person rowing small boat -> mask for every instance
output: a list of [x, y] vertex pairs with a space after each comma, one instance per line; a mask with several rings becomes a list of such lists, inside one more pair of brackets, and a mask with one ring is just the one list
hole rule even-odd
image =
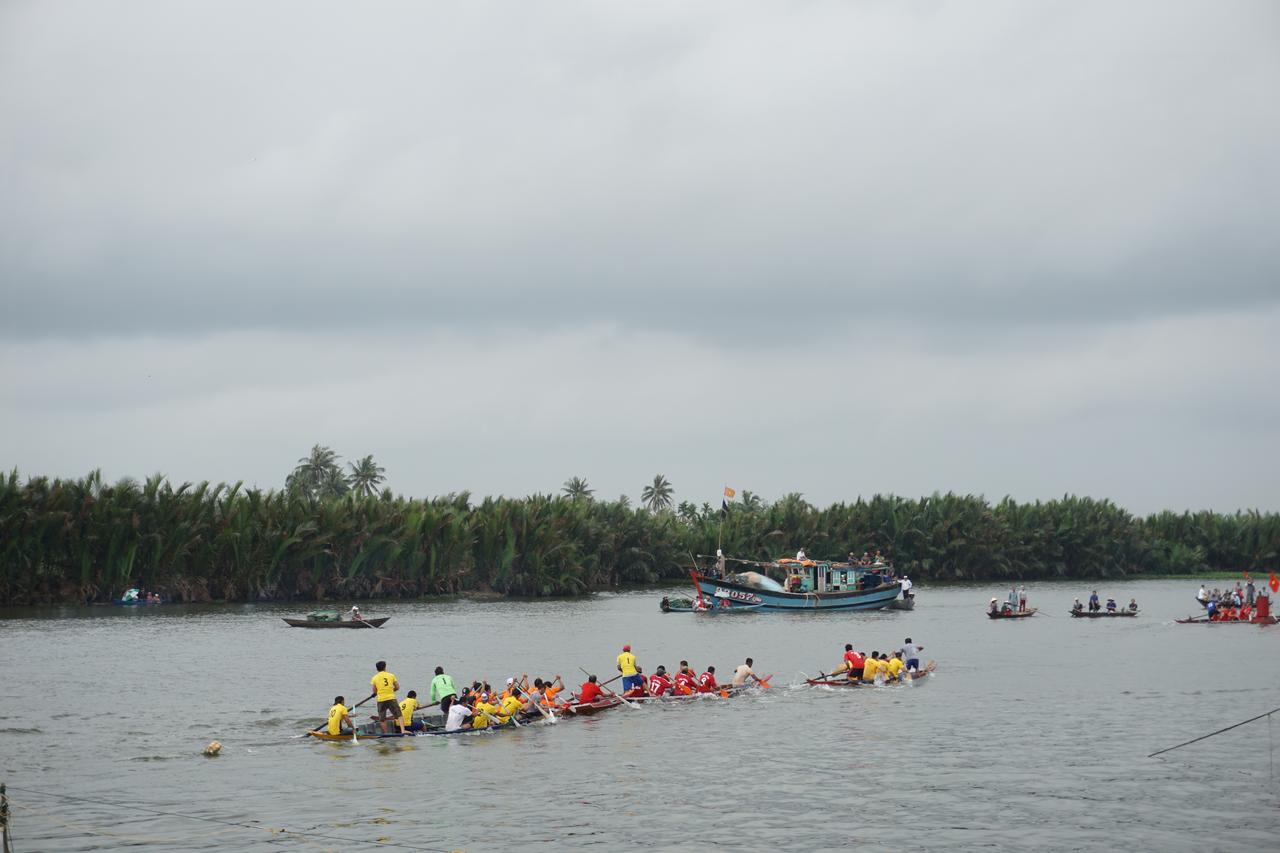
[[[354, 733], [355, 725], [345, 704], [345, 696], [339, 695], [334, 697], [334, 702], [328, 713], [327, 734], [334, 736]], [[347, 727], [345, 733], [341, 727], [345, 723]]]

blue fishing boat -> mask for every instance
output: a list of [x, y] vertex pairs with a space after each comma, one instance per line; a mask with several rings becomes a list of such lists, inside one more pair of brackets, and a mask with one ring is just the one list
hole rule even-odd
[[[764, 570], [722, 574], [693, 572], [693, 580], [702, 594], [721, 601], [727, 600], [734, 606], [749, 606], [764, 610], [876, 610], [885, 608], [902, 595], [901, 585], [891, 577], [885, 567], [870, 567], [824, 561], [784, 559], [766, 563], [737, 560], [733, 562], [750, 564]], [[770, 577], [768, 571], [785, 577], [785, 585]]]

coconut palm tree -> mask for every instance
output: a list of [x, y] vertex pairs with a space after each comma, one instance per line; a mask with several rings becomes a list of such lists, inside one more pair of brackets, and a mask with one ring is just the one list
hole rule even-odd
[[653, 482], [642, 490], [641, 501], [648, 507], [651, 512], [657, 512], [671, 507], [673, 490], [669, 481], [663, 475], [659, 474], [654, 477]]
[[575, 476], [563, 484], [562, 492], [568, 497], [574, 500], [583, 499], [590, 500], [595, 491], [590, 488], [587, 481], [583, 478]]
[[377, 494], [379, 485], [385, 480], [385, 469], [374, 462], [372, 455], [368, 455], [357, 462], [347, 464], [350, 471], [348, 480], [351, 490], [361, 497], [370, 497]]
[[338, 461], [341, 457], [329, 448], [318, 444], [313, 446], [308, 456], [299, 459], [295, 469], [286, 480], [286, 487], [314, 498], [326, 492], [331, 492], [336, 485], [334, 474], [343, 477]]

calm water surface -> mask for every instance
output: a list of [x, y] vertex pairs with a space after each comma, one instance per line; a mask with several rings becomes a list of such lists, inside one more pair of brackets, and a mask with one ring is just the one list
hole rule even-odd
[[[174, 850], [363, 849], [362, 840], [424, 850], [647, 846], [654, 848], [948, 850], [969, 848], [1063, 850], [1272, 850], [1280, 848], [1268, 723], [1261, 721], [1155, 760], [1145, 754], [1280, 706], [1280, 628], [1176, 626], [1171, 619], [1191, 613], [1196, 582], [1118, 583], [1101, 590], [1145, 607], [1134, 620], [1072, 620], [1065, 612], [1083, 585], [1034, 585], [1031, 603], [1049, 611], [1026, 621], [990, 622], [981, 611], [998, 587], [920, 589], [917, 611], [862, 614], [744, 614], [720, 619], [657, 612], [658, 591], [549, 602], [424, 602], [369, 605], [367, 614], [393, 616], [383, 630], [311, 631], [288, 628], [278, 617], [300, 609], [271, 606], [46, 609], [0, 611], [0, 779], [11, 785], [17, 850], [83, 851], [139, 847]], [[326, 744], [292, 736], [320, 723], [334, 694], [367, 697], [375, 659], [385, 658], [403, 686], [425, 696], [433, 667], [443, 665], [461, 682], [525, 672], [581, 681], [580, 665], [609, 676], [621, 644], [631, 642], [643, 667], [715, 664], [722, 675], [749, 654], [778, 687], [759, 695], [612, 711], [599, 717], [493, 735]], [[838, 662], [845, 641], [867, 650], [895, 648], [909, 635], [939, 664], [937, 677], [910, 688], [846, 691], [787, 686]], [[24, 788], [207, 818], [206, 822], [12, 790]], [[215, 737], [225, 745], [221, 758], [203, 759], [199, 751]], [[279, 828], [329, 837], [290, 836]]]

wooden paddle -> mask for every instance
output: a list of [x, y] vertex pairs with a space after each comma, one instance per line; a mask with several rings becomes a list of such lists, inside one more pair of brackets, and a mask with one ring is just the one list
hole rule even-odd
[[362, 617], [357, 617], [357, 621], [362, 622], [365, 626], [373, 628], [381, 629], [382, 625], [375, 625], [367, 621]]
[[[348, 712], [353, 711], [376, 696], [376, 691], [368, 697], [350, 708]], [[310, 731], [314, 732], [318, 732], [329, 724], [327, 722]], [[353, 734], [354, 736], [355, 725], [353, 719]]]
[[[540, 701], [533, 701], [526, 691], [520, 687], [519, 683], [513, 681], [513, 688], [519, 693], [524, 694], [526, 698], [530, 698], [531, 704], [541, 713], [543, 717], [547, 719], [551, 722], [555, 722], [555, 718], [553, 714], [544, 709]], [[511, 717], [514, 719], [514, 715]]]

